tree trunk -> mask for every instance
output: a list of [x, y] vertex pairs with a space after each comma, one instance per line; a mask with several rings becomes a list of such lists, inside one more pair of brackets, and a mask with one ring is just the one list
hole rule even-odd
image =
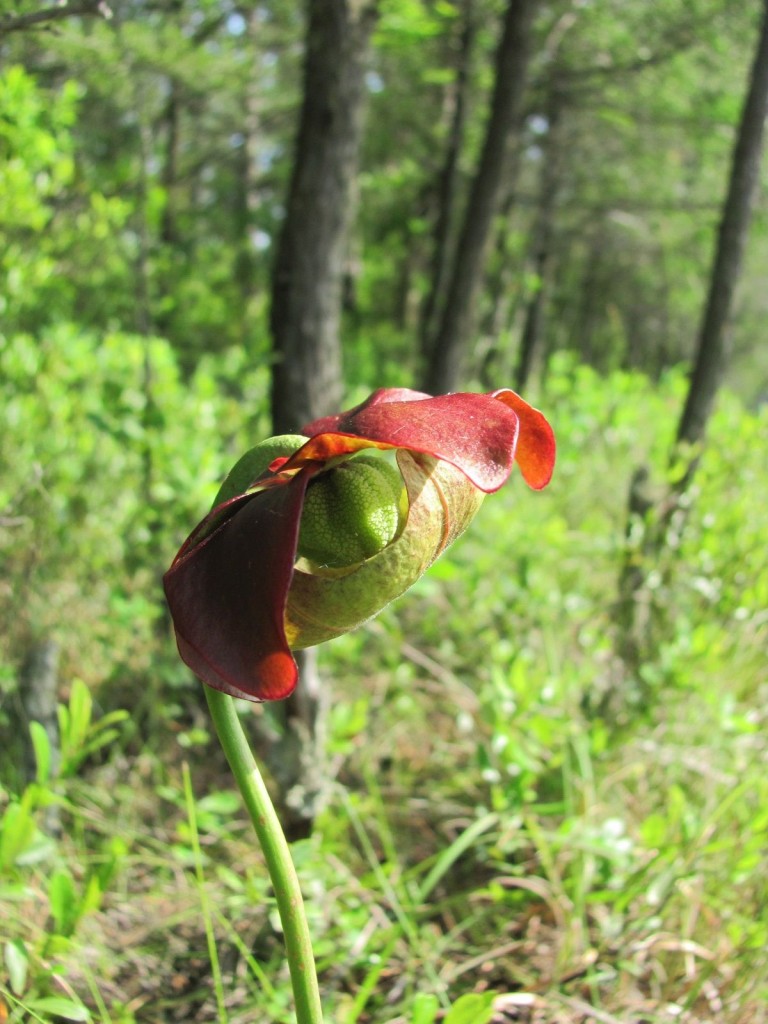
[[759, 40], [751, 72], [748, 91], [732, 156], [729, 186], [722, 214], [706, 306], [700, 331], [694, 366], [686, 401], [677, 434], [678, 443], [695, 443], [702, 439], [723, 374], [728, 320], [731, 311], [734, 291], [739, 277], [746, 237], [759, 175], [765, 121], [768, 114], [768, 0], [765, 1]]
[[542, 150], [542, 175], [536, 220], [533, 233], [533, 268], [537, 282], [536, 289], [527, 302], [520, 344], [514, 376], [514, 385], [517, 391], [524, 392], [534, 365], [534, 361], [544, 329], [545, 314], [551, 275], [557, 194], [561, 178], [562, 165], [559, 127], [561, 118], [562, 95], [556, 88], [551, 94], [548, 106], [548, 130]]
[[[47, 734], [50, 751], [50, 774], [55, 777], [58, 771], [60, 760], [60, 739], [58, 717], [59, 647], [56, 641], [47, 637], [31, 642], [19, 674], [19, 688], [20, 710], [18, 725], [23, 744], [23, 781], [28, 784], [35, 780], [38, 768], [35, 751], [30, 731], [30, 724], [37, 721]], [[43, 820], [46, 831], [55, 835], [60, 832], [60, 808], [53, 804], [46, 808]]]
[[[258, 190], [258, 166], [263, 128], [262, 121], [262, 102], [259, 77], [254, 72], [245, 83], [242, 100], [242, 126], [243, 142], [238, 154], [237, 167], [237, 189], [233, 198], [234, 234], [239, 237], [234, 271], [243, 310], [243, 343], [246, 343], [249, 328], [246, 313], [249, 301], [254, 289], [254, 275], [257, 265], [255, 257], [252, 233], [260, 201]], [[249, 45], [255, 53], [260, 29], [260, 9], [254, 6], [245, 16], [245, 31]]]
[[[342, 369], [340, 327], [348, 234], [351, 219], [365, 99], [364, 76], [369, 39], [375, 20], [375, 8], [348, 0], [309, 0], [303, 101], [291, 183], [273, 270], [270, 322], [274, 354], [271, 406], [274, 433], [296, 433], [304, 423], [338, 410], [342, 392]], [[296, 694], [271, 710], [282, 735], [264, 753], [281, 791], [286, 831], [292, 839], [307, 835], [326, 795], [328, 778], [324, 739], [329, 687], [319, 679], [315, 650], [297, 652], [300, 678]]]
[[429, 288], [421, 313], [419, 334], [421, 351], [425, 361], [429, 362], [431, 346], [434, 340], [435, 318], [444, 294], [451, 261], [451, 240], [459, 175], [459, 160], [464, 138], [468, 100], [470, 63], [476, 27], [472, 0], [464, 0], [462, 7], [463, 22], [456, 61], [456, 80], [453, 87], [452, 110], [445, 157], [437, 182], [437, 210], [433, 232]]
[[345, 248], [351, 213], [352, 186], [356, 174], [364, 104], [364, 72], [369, 38], [374, 22], [374, 8], [360, 7], [351, 0], [310, 0], [304, 75], [304, 95], [291, 184], [273, 272], [270, 324], [275, 359], [271, 394], [273, 427], [277, 433], [295, 432], [302, 424], [336, 409], [341, 398], [342, 378], [340, 335], [341, 302], [345, 263]]
[[[691, 380], [671, 459], [676, 458], [680, 445], [701, 443], [724, 370], [727, 323], [740, 268], [759, 172], [765, 119], [768, 115], [768, 0], [764, 0], [764, 7], [757, 49], [732, 157], [728, 189], [722, 213], [709, 289], [701, 326]], [[651, 570], [656, 570], [672, 529], [679, 533], [684, 527], [687, 506], [681, 500], [695, 475], [699, 454], [696, 450], [681, 476], [671, 485], [654, 491], [647, 468], [639, 467], [634, 473], [629, 500], [627, 535], [617, 609], [617, 652], [635, 680], [634, 688], [641, 701], [647, 697], [647, 684], [642, 681], [640, 670], [646, 654], [657, 646], [665, 628], [665, 608], [657, 606], [656, 589], [646, 585]], [[620, 708], [626, 701], [626, 694], [606, 694], [601, 710]], [[662, 578], [671, 575], [673, 562], [661, 570]]]
[[19, 677], [19, 690], [23, 714], [23, 732], [26, 745], [25, 764], [25, 777], [28, 782], [35, 778], [37, 766], [29, 734], [29, 725], [33, 720], [42, 725], [48, 737], [52, 756], [51, 767], [54, 775], [58, 765], [60, 745], [57, 713], [59, 646], [55, 641], [47, 638], [32, 643], [24, 660]]
[[474, 178], [456, 251], [449, 285], [425, 378], [425, 390], [436, 395], [454, 390], [461, 377], [465, 353], [469, 346], [474, 325], [475, 303], [485, 267], [485, 259], [493, 223], [503, 192], [512, 138], [521, 118], [522, 104], [526, 83], [535, 0], [509, 0], [496, 59], [496, 74], [490, 114], [479, 164]]
[[168, 83], [169, 94], [162, 120], [165, 133], [165, 157], [161, 173], [161, 180], [165, 193], [165, 203], [162, 214], [160, 230], [160, 240], [164, 245], [173, 246], [178, 242], [176, 219], [176, 193], [178, 174], [180, 100], [178, 83], [171, 78]]

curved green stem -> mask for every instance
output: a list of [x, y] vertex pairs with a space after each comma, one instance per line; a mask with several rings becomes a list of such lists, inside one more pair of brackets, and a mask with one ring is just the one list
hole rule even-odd
[[283, 929], [295, 1002], [297, 1024], [322, 1024], [322, 1012], [312, 946], [300, 887], [288, 845], [273, 805], [240, 723], [232, 698], [207, 686], [205, 693], [217, 733], [239, 788], [263, 852], [274, 890]]

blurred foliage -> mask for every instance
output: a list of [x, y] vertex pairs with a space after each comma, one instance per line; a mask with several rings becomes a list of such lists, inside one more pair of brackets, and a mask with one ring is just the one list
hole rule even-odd
[[[37, 331], [62, 318], [96, 330], [162, 335], [178, 353], [185, 376], [204, 354], [241, 344], [254, 362], [267, 360], [267, 300], [273, 241], [281, 221], [296, 124], [302, 27], [298, 7], [272, 3], [247, 8], [189, 0], [135, 1], [120, 5], [113, 18], [60, 21], [54, 30], [10, 34], [1, 39], [0, 139], [3, 155], [0, 233], [7, 276], [6, 329]], [[551, 4], [540, 11], [525, 124], [490, 259], [472, 371], [478, 374], [492, 351], [501, 373], [513, 366], [525, 303], [539, 283], [534, 272], [541, 181], [554, 101], [560, 114], [552, 158], [559, 162], [552, 219], [552, 280], [543, 363], [553, 351], [566, 348], [600, 369], [641, 367], [655, 376], [689, 355], [693, 348], [756, 23], [756, 6], [713, 0], [649, 5], [602, 0], [594, 4]], [[437, 222], [447, 213], [451, 247], [482, 142], [501, 4], [390, 0], [382, 5], [367, 77], [369, 106], [348, 268], [344, 341], [350, 387], [412, 380], [419, 356], [414, 344], [434, 268]], [[752, 340], [765, 312], [762, 268], [766, 234], [765, 199], [760, 198], [752, 231], [752, 252], [740, 289], [732, 375], [750, 400], [760, 396], [766, 380], [748, 369], [762, 358]], [[458, 186], [450, 210], [442, 210], [440, 197], [458, 78], [466, 75], [467, 118], [458, 144]], [[467, 15], [475, 31], [466, 54], [460, 43]]]
[[202, 359], [192, 377], [183, 382], [171, 347], [164, 340], [117, 333], [97, 336], [63, 323], [49, 329], [41, 341], [24, 334], [0, 339], [0, 400], [4, 409], [5, 433], [0, 462], [0, 557], [3, 567], [0, 597], [2, 680], [6, 690], [31, 638], [54, 633], [79, 675], [90, 681], [150, 670], [155, 644], [154, 635], [164, 616], [158, 593], [160, 576], [201, 508], [211, 501], [221, 479], [241, 451], [266, 433], [266, 372], [247, 367], [244, 354], [236, 350]]

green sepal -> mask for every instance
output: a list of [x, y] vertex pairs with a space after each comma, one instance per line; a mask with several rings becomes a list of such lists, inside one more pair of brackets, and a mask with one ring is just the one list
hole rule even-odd
[[264, 440], [248, 451], [236, 462], [223, 482], [214, 500], [212, 508], [251, 489], [258, 479], [266, 474], [271, 463], [277, 458], [290, 456], [307, 442], [308, 437], [287, 434], [274, 436]]

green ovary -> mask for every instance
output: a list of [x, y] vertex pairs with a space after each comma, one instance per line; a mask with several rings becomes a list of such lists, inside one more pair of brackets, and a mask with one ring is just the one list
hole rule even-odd
[[344, 462], [324, 473], [309, 485], [303, 509], [297, 553], [319, 567], [342, 568], [362, 562], [381, 551], [397, 537], [401, 528], [405, 495], [402, 477], [394, 467], [381, 458], [361, 456]]

